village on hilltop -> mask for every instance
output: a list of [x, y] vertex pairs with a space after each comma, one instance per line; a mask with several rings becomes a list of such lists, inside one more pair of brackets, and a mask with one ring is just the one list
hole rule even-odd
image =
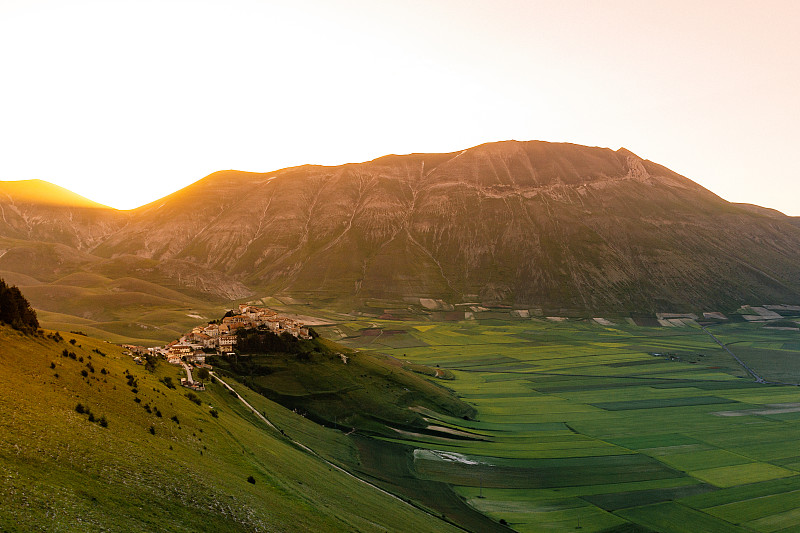
[[238, 314], [231, 311], [221, 320], [194, 327], [190, 332], [162, 347], [148, 348], [131, 345], [122, 345], [134, 354], [144, 355], [148, 354], [163, 356], [170, 364], [194, 363], [203, 366], [208, 353], [231, 354], [237, 342], [237, 330], [261, 328], [278, 335], [286, 333], [301, 339], [312, 339], [309, 330], [303, 323], [289, 317], [281, 315], [270, 309], [240, 303]]

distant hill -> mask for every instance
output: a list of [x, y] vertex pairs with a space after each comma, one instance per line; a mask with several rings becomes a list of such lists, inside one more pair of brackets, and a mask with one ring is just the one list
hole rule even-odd
[[[178, 306], [189, 309], [260, 295], [283, 295], [350, 310], [371, 299], [419, 304], [420, 298], [540, 309], [554, 313], [648, 313], [656, 311], [733, 310], [746, 303], [800, 303], [800, 228], [796, 219], [771, 210], [729, 203], [688, 179], [628, 151], [558, 143], [509, 141], [482, 145], [455, 153], [391, 155], [368, 162], [329, 167], [307, 165], [266, 173], [219, 171], [169, 196], [130, 212], [25, 203], [0, 197], [7, 221], [0, 224], [0, 275], [33, 277], [31, 284], [50, 285], [31, 297], [36, 307], [63, 315], [95, 314], [93, 298], [117, 295], [107, 289], [122, 277], [133, 277], [149, 284], [144, 297], [155, 297], [154, 285], [179, 293]], [[104, 277], [101, 286], [76, 287], [70, 275], [81, 271]], [[54, 291], [80, 291], [84, 304], [57, 305]]]
[[91, 208], [100, 209], [111, 209], [106, 206], [93, 201], [57, 185], [42, 180], [34, 179], [32, 180], [6, 181], [0, 182], [0, 194], [4, 195], [13, 203], [21, 203], [67, 207]]

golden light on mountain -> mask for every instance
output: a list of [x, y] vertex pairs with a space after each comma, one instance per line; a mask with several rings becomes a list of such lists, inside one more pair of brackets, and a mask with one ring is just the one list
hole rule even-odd
[[33, 179], [35, 180], [25, 180], [0, 182], [0, 194], [4, 194], [15, 203], [22, 202], [32, 202], [37, 204], [67, 207], [98, 208], [106, 208], [108, 207], [86, 198], [64, 188], [45, 181]]
[[331, 165], [368, 160], [389, 153], [446, 152], [503, 139], [561, 141], [616, 149], [624, 146], [646, 158], [663, 163], [732, 201], [755, 203], [800, 215], [797, 173], [786, 160], [800, 138], [798, 11], [798, 3], [642, 2], [623, 0], [595, 3], [505, 0], [494, 2], [388, 2], [303, 0], [290, 3], [237, 0], [221, 2], [183, 0], [120, 2], [38, 0], [0, 3], [0, 61], [5, 82], [0, 87], [0, 180], [37, 178], [51, 181], [106, 204], [128, 208], [152, 201], [217, 170], [267, 171], [306, 163]]

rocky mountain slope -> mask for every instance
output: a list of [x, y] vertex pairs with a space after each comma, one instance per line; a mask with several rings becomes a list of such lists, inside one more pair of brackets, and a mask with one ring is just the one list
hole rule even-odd
[[[686, 178], [627, 151], [555, 143], [510, 141], [482, 145], [456, 153], [387, 156], [369, 162], [332, 167], [301, 166], [263, 174], [229, 171], [215, 173], [178, 192], [131, 212], [97, 211], [96, 219], [76, 217], [74, 208], [54, 217], [52, 227], [30, 224], [11, 231], [0, 227], [0, 236], [61, 243], [92, 258], [75, 269], [96, 271], [113, 261], [149, 266], [163, 278], [172, 280], [172, 288], [223, 298], [245, 298], [248, 291], [288, 295], [343, 305], [370, 298], [397, 300], [439, 298], [452, 303], [481, 302], [564, 311], [627, 313], [695, 309], [728, 309], [755, 302], [800, 303], [800, 231], [792, 217], [729, 203]], [[10, 270], [3, 255], [0, 270]]]

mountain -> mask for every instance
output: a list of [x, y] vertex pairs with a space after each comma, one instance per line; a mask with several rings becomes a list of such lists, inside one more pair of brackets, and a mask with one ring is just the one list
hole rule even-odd
[[788, 220], [753, 212], [722, 199], [688, 179], [628, 151], [552, 143], [511, 141], [481, 145], [458, 153], [387, 156], [369, 162], [331, 167], [303, 166], [270, 173], [219, 172], [161, 200], [135, 211], [129, 224], [94, 249], [96, 254], [108, 258], [127, 253], [160, 260], [179, 259], [221, 272], [262, 290], [320, 300], [439, 298], [455, 303], [467, 301], [593, 312], [619, 312], [737, 307], [744, 302], [800, 301], [800, 231]]
[[742, 203], [736, 203], [735, 205], [754, 213], [773, 218], [786, 222], [788, 222], [796, 226], [800, 227], [800, 217], [796, 216], [792, 217], [786, 215], [778, 210], [767, 208], [752, 204]]
[[145, 294], [155, 298], [154, 284], [182, 295], [180, 305], [188, 309], [262, 295], [291, 296], [349, 310], [373, 299], [411, 303], [439, 299], [449, 305], [468, 302], [580, 314], [735, 309], [744, 303], [800, 303], [800, 230], [795, 219], [764, 209], [729, 203], [685, 177], [623, 149], [616, 150], [559, 143], [505, 141], [445, 154], [390, 155], [368, 162], [329, 167], [308, 165], [266, 173], [223, 171], [211, 175], [171, 195], [129, 212], [98, 208], [38, 204], [0, 197], [7, 223], [0, 226], [0, 274], [26, 289], [36, 306], [61, 315], [91, 312], [72, 305], [57, 305], [27, 286], [47, 284], [74, 287], [74, 272], [102, 276], [104, 296], [124, 276], [151, 284]]
[[87, 199], [60, 187], [41, 180], [25, 180], [21, 181], [0, 182], [0, 236], [7, 238], [60, 243], [81, 250], [87, 250], [103, 241], [107, 236], [120, 228], [129, 217], [126, 213], [112, 209]]

